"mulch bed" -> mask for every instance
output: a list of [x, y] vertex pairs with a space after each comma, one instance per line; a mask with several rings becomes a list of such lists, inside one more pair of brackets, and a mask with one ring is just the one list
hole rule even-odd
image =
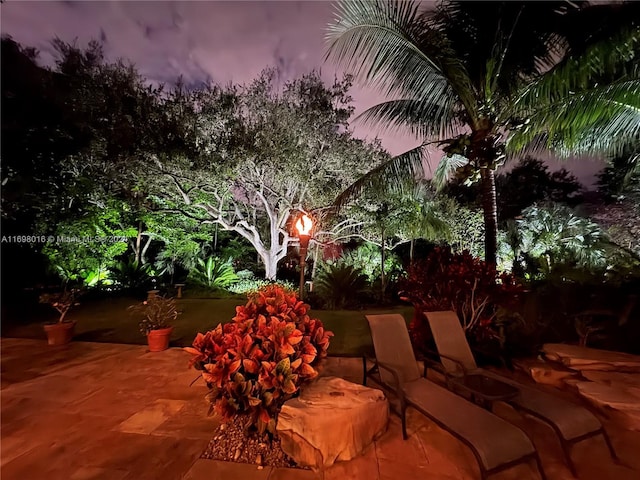
[[295, 468], [301, 468], [289, 457], [285, 454], [281, 447], [280, 440], [276, 435], [272, 440], [267, 437], [261, 438], [255, 433], [245, 432], [246, 417], [238, 415], [230, 421], [221, 424], [215, 431], [213, 436], [201, 458], [252, 464], [260, 466], [265, 466]]

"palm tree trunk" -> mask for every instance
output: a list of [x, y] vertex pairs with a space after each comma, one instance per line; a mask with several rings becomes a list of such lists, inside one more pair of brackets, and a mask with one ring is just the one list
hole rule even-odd
[[383, 225], [381, 231], [381, 301], [385, 300], [384, 299], [386, 283], [385, 274], [385, 230]]
[[491, 167], [481, 168], [482, 203], [485, 229], [485, 261], [491, 265], [495, 266], [497, 262], [497, 210], [496, 191], [494, 170]]

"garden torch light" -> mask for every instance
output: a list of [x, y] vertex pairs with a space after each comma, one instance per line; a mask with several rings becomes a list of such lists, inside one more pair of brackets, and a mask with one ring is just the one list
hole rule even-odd
[[299, 296], [301, 300], [303, 300], [304, 294], [304, 278], [305, 262], [309, 243], [311, 236], [311, 232], [313, 225], [313, 221], [304, 213], [297, 221], [295, 225], [297, 231], [300, 244], [300, 273]]

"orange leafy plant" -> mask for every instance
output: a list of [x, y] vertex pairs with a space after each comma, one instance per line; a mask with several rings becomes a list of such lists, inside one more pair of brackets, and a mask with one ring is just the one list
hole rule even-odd
[[211, 404], [210, 412], [215, 410], [225, 421], [240, 413], [246, 413], [261, 435], [266, 431], [274, 433], [276, 417], [283, 403], [297, 393], [303, 383], [316, 377], [318, 373], [314, 366], [326, 356], [330, 338], [334, 333], [325, 330], [320, 320], [310, 318], [308, 314], [309, 306], [278, 285], [269, 285], [250, 295], [247, 304], [236, 308], [236, 314], [232, 323], [222, 324], [204, 334], [198, 333], [191, 347], [184, 348], [193, 355], [190, 364], [202, 372], [202, 376], [210, 390], [207, 397]]

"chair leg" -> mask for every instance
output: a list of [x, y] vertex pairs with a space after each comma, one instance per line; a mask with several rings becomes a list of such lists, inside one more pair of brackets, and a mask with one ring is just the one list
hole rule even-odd
[[565, 458], [565, 460], [573, 476], [577, 479], [577, 472], [574, 464], [571, 457], [571, 445], [567, 442], [561, 437], [559, 438], [561, 445]]
[[362, 357], [363, 373], [363, 378], [362, 385], [365, 386], [366, 386], [367, 375], [367, 371], [366, 356], [363, 355]]
[[541, 480], [546, 480], [546, 476], [540, 457], [537, 451], [536, 451], [534, 456], [536, 463], [538, 469], [540, 474]]
[[401, 409], [401, 414], [402, 432], [403, 440], [406, 440], [408, 437], [406, 427], [406, 406], [402, 404]]
[[614, 461], [619, 461], [619, 459], [614, 449], [613, 448], [611, 441], [603, 426], [601, 430], [601, 432], [608, 448], [611, 456]]

